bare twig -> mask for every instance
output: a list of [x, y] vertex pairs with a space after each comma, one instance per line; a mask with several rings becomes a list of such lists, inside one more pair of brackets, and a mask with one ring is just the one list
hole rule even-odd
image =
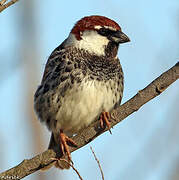
[[71, 162], [70, 164], [66, 159], [62, 159], [60, 160], [67, 162], [65, 163], [69, 164], [69, 167], [70, 165], [77, 174], [80, 180], [84, 180], [83, 179], [78, 171], [74, 166]]
[[94, 151], [93, 150], [91, 146], [90, 147], [90, 148], [95, 158], [95, 160], [96, 160], [100, 170], [102, 178], [102, 180], [104, 180], [104, 174], [101, 166], [99, 161], [96, 156]]
[[11, 1], [7, 3], [6, 4], [7, 0], [1, 0], [0, 3], [0, 12], [1, 12], [5, 9], [17, 2], [19, 0], [11, 0]]
[[[124, 119], [131, 114], [136, 111], [143, 105], [147, 102], [159, 95], [169, 86], [179, 78], [179, 61], [177, 64], [167, 71], [165, 72], [160, 76], [148, 85], [147, 87], [140, 91], [133, 97], [125, 103], [116, 109], [111, 112], [111, 127], [112, 127], [123, 120]], [[33, 158], [29, 160], [25, 160], [15, 167], [12, 168], [2, 173], [0, 173], [0, 178], [5, 177], [19, 177], [16, 179], [21, 179], [26, 176], [33, 173], [38, 170], [47, 166], [55, 162], [50, 158], [54, 158], [56, 157], [56, 153], [52, 150], [48, 150], [38, 155]], [[93, 123], [88, 127], [79, 132], [77, 135], [72, 138], [78, 145], [77, 149], [76, 147], [70, 147], [70, 152], [72, 152], [84, 146], [93, 140], [98, 136], [108, 130], [107, 127], [105, 130], [101, 130], [100, 126], [98, 120]], [[95, 106], [95, 101], [94, 104]]]

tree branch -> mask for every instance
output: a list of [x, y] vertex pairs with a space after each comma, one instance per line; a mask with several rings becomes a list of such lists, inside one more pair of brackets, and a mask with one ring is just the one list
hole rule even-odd
[[[136, 111], [143, 105], [155, 97], [161, 94], [165, 89], [179, 78], [179, 61], [177, 64], [167, 71], [165, 72], [160, 76], [152, 82], [145, 88], [141, 90], [133, 97], [125, 103], [116, 109], [111, 112], [111, 125], [112, 127], [124, 119], [131, 114]], [[13, 168], [2, 173], [0, 173], [0, 178], [3, 179], [7, 179], [8, 177], [12, 179], [12, 177], [15, 179], [21, 179], [26, 176], [35, 172], [38, 170], [51, 165], [54, 163], [54, 158], [56, 157], [56, 153], [52, 150], [48, 150], [31, 159], [22, 161], [20, 164]], [[81, 131], [77, 135], [72, 138], [78, 145], [78, 148], [70, 147], [70, 151], [72, 152], [84, 146], [93, 140], [98, 136], [108, 130], [107, 129], [101, 130], [100, 126], [98, 121], [96, 121], [93, 123], [88, 127]]]
[[1, 0], [0, 3], [0, 12], [1, 12], [5, 9], [17, 2], [19, 0], [11, 0], [11, 1], [7, 3], [6, 4], [7, 0]]

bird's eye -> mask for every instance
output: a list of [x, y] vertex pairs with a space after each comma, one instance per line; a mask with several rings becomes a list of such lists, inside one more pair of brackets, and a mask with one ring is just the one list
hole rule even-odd
[[99, 29], [98, 33], [104, 36], [108, 34], [108, 29], [104, 28], [100, 28], [102, 29]]
[[115, 31], [105, 28], [102, 28], [98, 30], [98, 32], [100, 35], [107, 36], [114, 34]]

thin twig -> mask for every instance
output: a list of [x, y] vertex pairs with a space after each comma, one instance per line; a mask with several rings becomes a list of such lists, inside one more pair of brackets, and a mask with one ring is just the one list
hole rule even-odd
[[[2, 0], [0, 1], [0, 12], [2, 12], [5, 9], [17, 2], [18, 0], [11, 0], [10, 2], [6, 3], [7, 0]], [[5, 3], [6, 3], [6, 4]]]
[[65, 159], [59, 159], [63, 161], [65, 161], [68, 165], [69, 163], [69, 167], [70, 165], [77, 174], [80, 180], [84, 180], [83, 179], [78, 171], [74, 166], [74, 165], [69, 162]]
[[93, 150], [91, 146], [90, 147], [90, 148], [95, 158], [95, 160], [96, 160], [100, 170], [102, 178], [102, 180], [104, 180], [104, 174], [101, 166], [99, 161], [96, 156], [94, 151]]

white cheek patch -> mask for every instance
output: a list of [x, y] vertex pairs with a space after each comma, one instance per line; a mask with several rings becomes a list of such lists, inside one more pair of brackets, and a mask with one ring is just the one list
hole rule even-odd
[[108, 45], [109, 41], [107, 38], [107, 37], [101, 35], [96, 32], [97, 31], [87, 30], [89, 31], [84, 31], [81, 36], [81, 40], [77, 40], [74, 34], [70, 33], [70, 34], [66, 42], [66, 46], [74, 45], [76, 48], [83, 49], [91, 53], [101, 56], [101, 55], [105, 55], [105, 47]]

